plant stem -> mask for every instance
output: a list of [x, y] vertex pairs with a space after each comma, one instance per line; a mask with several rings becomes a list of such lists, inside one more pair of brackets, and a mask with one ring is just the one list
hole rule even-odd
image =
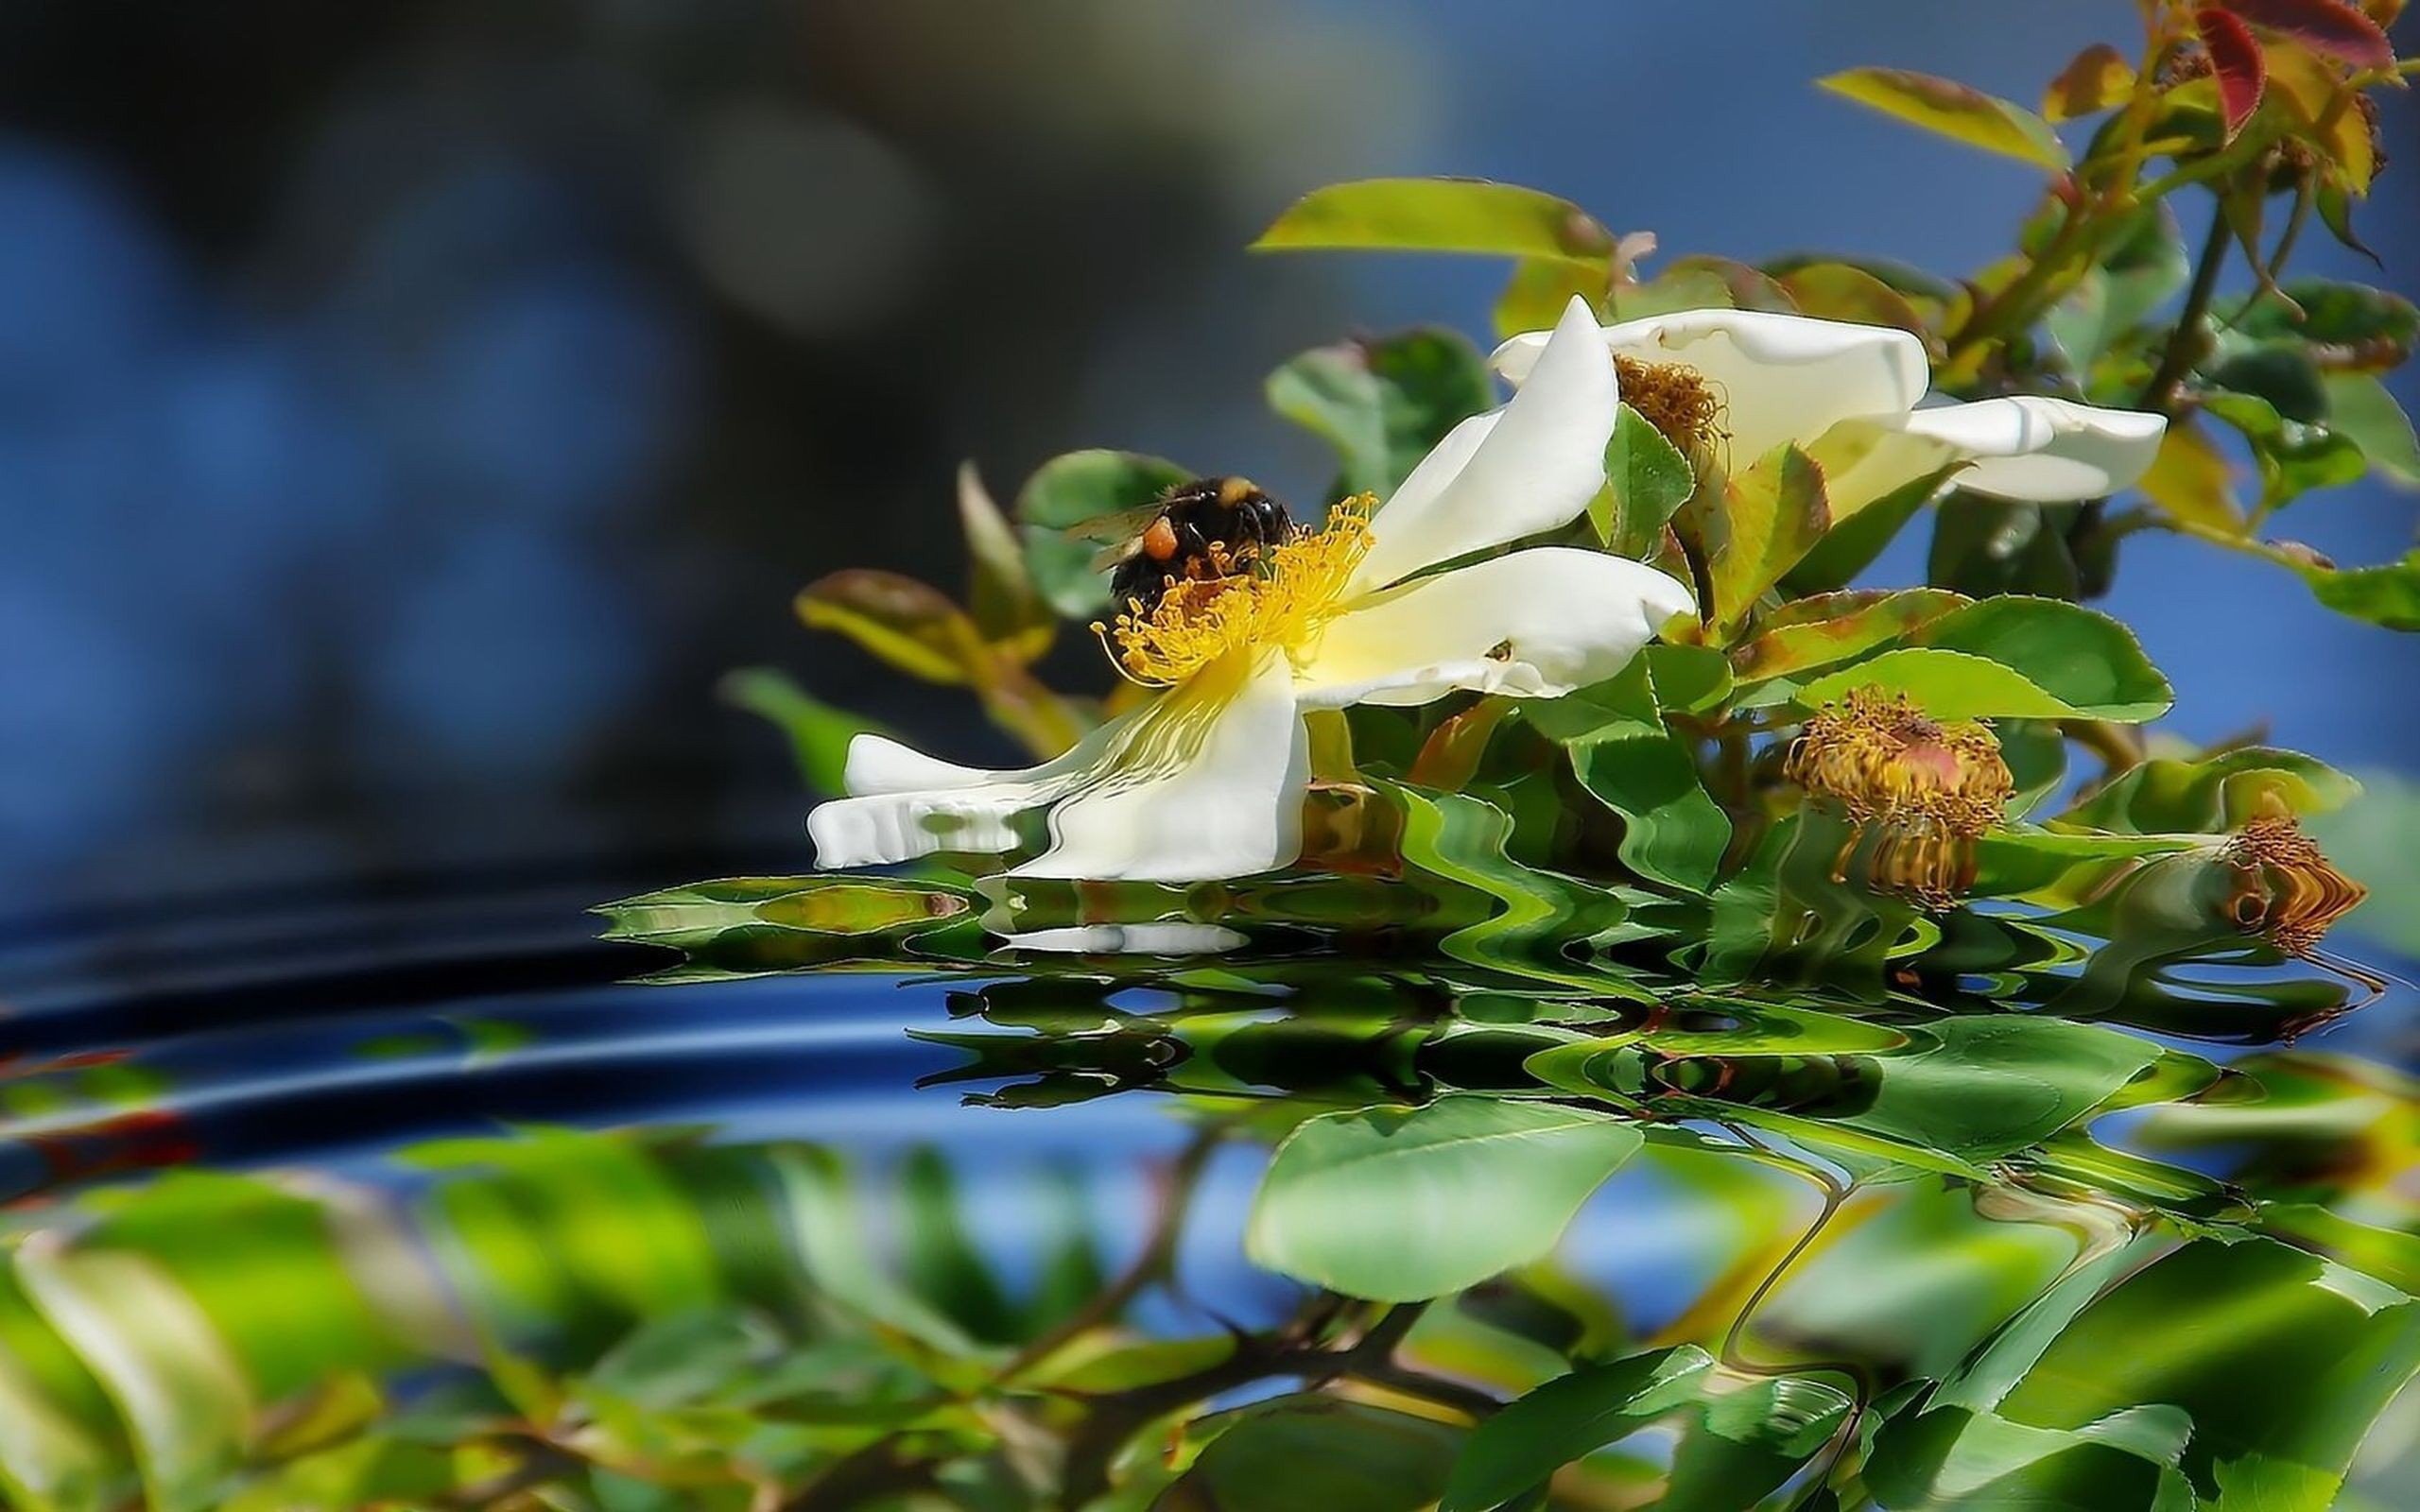
[[1226, 1133], [1222, 1126], [1201, 1129], [1175, 1158], [1164, 1175], [1154, 1225], [1140, 1253], [1122, 1274], [1089, 1298], [1082, 1307], [1026, 1345], [997, 1374], [996, 1383], [1005, 1384], [1090, 1330], [1115, 1321], [1147, 1286], [1166, 1276], [1174, 1255], [1194, 1190], [1208, 1160]]
[[2222, 206], [2214, 208], [2210, 227], [2206, 233], [2184, 306], [2155, 372], [2142, 393], [2136, 407], [2172, 416], [2181, 383], [2199, 355], [2204, 323], [2229, 243], [2229, 225]]

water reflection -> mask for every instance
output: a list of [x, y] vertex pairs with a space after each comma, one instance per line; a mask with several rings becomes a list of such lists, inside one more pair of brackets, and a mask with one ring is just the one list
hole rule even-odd
[[[1220, 887], [1216, 898], [1131, 888], [963, 892], [902, 882], [709, 884], [619, 907], [614, 930], [683, 952], [645, 985], [560, 981], [511, 993], [285, 1012], [277, 1000], [111, 1047], [29, 1054], [0, 1083], [13, 1207], [0, 1288], [0, 1486], [22, 1506], [964, 1508], [1892, 1507], [2329, 1505], [2349, 1468], [2377, 1504], [2399, 1504], [2398, 1430], [2367, 1431], [2420, 1366], [2420, 1219], [2411, 1188], [2420, 1101], [2399, 1074], [2318, 1048], [2244, 1050], [2356, 1002], [2345, 981], [2282, 974], [2256, 942], [2102, 887], [2091, 905], [2176, 926], [2156, 947], [2094, 940], [2082, 908], [1889, 920], [1889, 903], [1808, 883], [1747, 969], [1724, 971], [1666, 903], [1599, 892], [1508, 910], [1484, 869], [1453, 876]], [[1210, 908], [1240, 925], [1221, 954], [1179, 958], [1107, 952], [1183, 943]]]

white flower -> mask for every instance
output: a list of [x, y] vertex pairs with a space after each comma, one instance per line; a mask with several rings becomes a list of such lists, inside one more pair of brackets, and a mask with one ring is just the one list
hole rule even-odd
[[848, 751], [845, 798], [818, 806], [807, 821], [824, 867], [900, 862], [942, 850], [1003, 853], [1023, 844], [1018, 816], [1046, 813], [1048, 846], [1011, 874], [1091, 880], [1199, 881], [1240, 876], [1286, 866], [1297, 856], [1307, 765], [1304, 712], [1361, 703], [1416, 706], [1460, 689], [1550, 698], [1614, 675], [1674, 615], [1694, 608], [1687, 589], [1647, 565], [1590, 551], [1547, 546], [1522, 550], [1413, 580], [1422, 570], [1563, 525], [1580, 515], [1599, 487], [1617, 399], [1616, 375], [1586, 306], [1575, 299], [1509, 405], [1460, 423], [1416, 468], [1375, 517], [1352, 508], [1272, 552], [1263, 573], [1178, 586], [1149, 617], [1122, 616], [1114, 637], [1129, 675], [1167, 689], [1148, 707], [1098, 729], [1065, 754], [1035, 767], [999, 772], [947, 765], [879, 736], [860, 735]]
[[[1743, 470], [1783, 443], [1797, 443], [1824, 465], [1831, 515], [1836, 521], [1951, 463], [1968, 463], [1954, 481], [1973, 492], [2013, 500], [2067, 502], [2106, 496], [2138, 480], [2156, 455], [2167, 421], [2157, 414], [2100, 408], [2053, 398], [2022, 396], [1918, 408], [1928, 388], [1928, 367], [1922, 342], [1903, 330], [1767, 312], [1707, 309], [1648, 318], [1603, 328], [1599, 338], [1614, 356], [1652, 369], [1673, 365], [1697, 376], [1718, 404], [1730, 455]], [[1546, 333], [1530, 333], [1509, 339], [1494, 355], [1496, 369], [1518, 385], [1541, 364]]]

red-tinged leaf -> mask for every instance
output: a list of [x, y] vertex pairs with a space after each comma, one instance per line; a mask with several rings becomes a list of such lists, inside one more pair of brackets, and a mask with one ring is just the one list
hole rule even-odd
[[2209, 54], [2220, 93], [2227, 134], [2231, 139], [2256, 111], [2266, 88], [2266, 68], [2258, 43], [2246, 25], [2229, 10], [2211, 5], [2196, 12], [2197, 28]]
[[[2383, 28], [2360, 9], [2342, 0], [2221, 0], [2227, 9], [2246, 21], [2292, 37], [2313, 49], [2360, 68], [2391, 68], [2395, 60], [2393, 45]], [[2208, 27], [2203, 27], [2206, 43]]]

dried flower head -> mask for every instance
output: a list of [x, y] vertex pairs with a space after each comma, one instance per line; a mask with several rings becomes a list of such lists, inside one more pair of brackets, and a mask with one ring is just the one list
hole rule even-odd
[[2238, 929], [2262, 938], [2289, 955], [2309, 956], [2331, 926], [2367, 898], [2367, 889], [2337, 869], [2291, 817], [2264, 817], [2252, 820], [2229, 839], [2221, 855], [2238, 875], [2226, 904]]
[[1617, 354], [1613, 357], [1622, 400], [1684, 453], [1695, 455], [1729, 438], [1722, 426], [1726, 405], [1713, 386], [1696, 369], [1681, 363], [1655, 362]]
[[2015, 785], [1994, 735], [1979, 722], [1933, 720], [1906, 697], [1858, 688], [1812, 714], [1789, 750], [1783, 773], [1811, 795], [1835, 801], [1850, 819], [1877, 833], [1872, 880], [1877, 887], [1912, 896], [1928, 906], [1945, 907], [1973, 883], [1973, 841], [1999, 823]]

